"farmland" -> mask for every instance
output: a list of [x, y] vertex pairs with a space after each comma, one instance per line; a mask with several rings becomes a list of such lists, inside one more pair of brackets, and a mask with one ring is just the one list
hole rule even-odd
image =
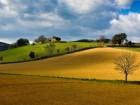
[[[125, 77], [123, 75], [114, 69], [115, 68], [114, 61], [118, 56], [125, 52], [128, 52], [128, 50], [124, 50], [111, 48], [94, 48], [96, 49], [91, 49], [83, 51], [65, 55], [42, 60], [35, 61], [29, 62], [20, 63], [12, 64], [8, 64], [0, 65], [0, 73], [9, 73], [16, 74], [35, 75], [45, 76], [56, 77], [61, 77], [80, 78], [96, 79], [115, 80], [121, 80]], [[140, 80], [140, 72], [138, 69], [134, 74], [129, 76], [129, 80]], [[135, 54], [136, 54], [139, 59], [140, 56], [138, 52], [137, 52], [131, 52]]]
[[92, 105], [139, 105], [140, 103], [140, 87], [139, 85], [123, 84], [117, 83], [119, 84], [105, 83], [101, 83], [97, 82], [68, 79], [63, 79], [51, 78], [35, 76], [12, 75], [2, 75], [1, 73], [0, 78], [0, 103], [3, 105], [87, 105], [85, 104]]

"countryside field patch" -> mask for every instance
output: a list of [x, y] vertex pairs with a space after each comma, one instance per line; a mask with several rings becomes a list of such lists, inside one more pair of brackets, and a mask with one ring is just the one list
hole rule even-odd
[[[23, 74], [30, 75], [52, 76], [59, 77], [81, 78], [104, 79], [110, 80], [114, 79], [113, 80], [123, 79], [124, 77], [122, 74], [115, 70], [114, 69], [115, 66], [113, 62], [114, 62], [114, 59], [122, 54], [123, 53], [128, 51], [126, 50], [110, 48], [95, 48], [97, 49], [92, 49], [75, 53], [62, 56], [36, 61], [22, 63], [12, 64], [8, 64], [0, 65], [0, 72], [3, 73]], [[140, 80], [140, 68], [138, 68], [138, 69], [134, 74], [129, 76], [129, 80]], [[139, 53], [134, 52], [132, 53], [135, 53], [137, 56], [139, 60]]]
[[12, 75], [11, 75], [0, 75], [0, 104], [3, 105], [139, 105], [140, 103], [140, 86], [138, 85], [125, 84], [105, 83], [93, 82], [69, 79], [63, 79], [51, 78], [35, 76]]

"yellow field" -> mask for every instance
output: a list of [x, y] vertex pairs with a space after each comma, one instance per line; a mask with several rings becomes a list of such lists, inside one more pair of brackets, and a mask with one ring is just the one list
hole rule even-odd
[[107, 83], [92, 82], [86, 81], [66, 79], [46, 78], [47, 77], [32, 76], [12, 75], [0, 75], [0, 105], [140, 105], [140, 85], [123, 84]]
[[[104, 79], [110, 80], [112, 79], [114, 80], [119, 79], [123, 79], [124, 77], [122, 74], [115, 70], [114, 69], [115, 65], [113, 63], [115, 58], [119, 56], [121, 54], [127, 51], [127, 50], [118, 49], [110, 48], [95, 48], [97, 49], [92, 49], [84, 51], [78, 52], [71, 54], [66, 55], [58, 57], [51, 58], [43, 60], [29, 62], [16, 64], [8, 64], [0, 65], [0, 73], [8, 73], [19, 74], [32, 75], [51, 76], [64, 77], [81, 78], [85, 78]], [[140, 80], [140, 67], [139, 70], [133, 74], [134, 75], [129, 76], [129, 80]], [[137, 54], [137, 58], [139, 59], [140, 55], [140, 53], [132, 52], [136, 54]]]

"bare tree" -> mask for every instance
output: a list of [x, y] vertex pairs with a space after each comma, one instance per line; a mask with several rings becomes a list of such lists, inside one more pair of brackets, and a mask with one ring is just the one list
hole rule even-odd
[[123, 54], [119, 57], [116, 59], [114, 63], [115, 63], [116, 67], [115, 69], [118, 70], [125, 75], [125, 81], [126, 83], [128, 79], [128, 75], [132, 74], [136, 69], [137, 71], [138, 65], [139, 67], [139, 62], [137, 60], [135, 55], [131, 53], [125, 53]]

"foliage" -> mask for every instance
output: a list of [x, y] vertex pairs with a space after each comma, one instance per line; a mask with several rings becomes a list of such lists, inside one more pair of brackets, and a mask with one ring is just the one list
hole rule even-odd
[[0, 56], [0, 60], [2, 63], [3, 60], [3, 56]]
[[16, 46], [20, 47], [23, 46], [31, 44], [30, 43], [28, 39], [25, 39], [21, 38], [17, 40], [16, 45]]
[[125, 33], [121, 33], [119, 34], [115, 34], [112, 39], [112, 43], [115, 44], [119, 44], [120, 45], [127, 39], [127, 35]]
[[36, 58], [35, 57], [35, 52], [32, 51], [29, 53], [29, 57], [32, 59]]
[[46, 46], [47, 47], [45, 47], [47, 51], [49, 54], [49, 55], [53, 55], [53, 54], [55, 50], [55, 44], [53, 42], [49, 42]]
[[73, 46], [72, 44], [72, 49], [73, 51], [77, 50], [78, 47], [75, 43]]
[[43, 35], [42, 35], [40, 36], [36, 39], [35, 40], [34, 42], [38, 43], [42, 43], [43, 44], [48, 42], [50, 40], [47, 38]]
[[65, 50], [68, 54], [70, 51], [70, 47], [66, 47]]
[[56, 36], [54, 36], [51, 38], [56, 40], [56, 42], [60, 42], [61, 40], [61, 38]]

